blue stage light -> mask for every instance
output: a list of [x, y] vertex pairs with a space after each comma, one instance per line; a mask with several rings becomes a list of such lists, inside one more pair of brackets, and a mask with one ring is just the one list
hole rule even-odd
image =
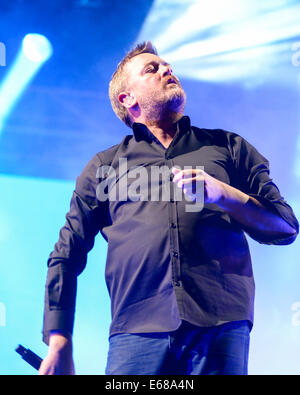
[[24, 38], [19, 52], [13, 65], [11, 66], [0, 87], [0, 133], [2, 132], [5, 121], [11, 112], [20, 97], [34, 76], [40, 68], [51, 56], [53, 52], [52, 46], [48, 39], [44, 36], [39, 34], [27, 34]]
[[24, 54], [30, 61], [39, 63], [44, 62], [51, 56], [53, 51], [52, 46], [49, 40], [45, 36], [38, 34], [27, 34], [23, 40], [22, 46], [22, 50]]
[[[300, 3], [292, 0], [277, 0], [266, 2], [258, 0], [230, 0], [223, 2], [212, 0], [209, 3], [201, 0], [186, 0], [182, 2], [171, 0], [155, 0], [140, 32], [137, 42], [148, 40], [152, 41], [157, 48], [160, 56], [172, 64], [173, 68], [178, 76], [206, 81], [223, 82], [240, 81], [248, 86], [255, 85], [262, 78], [273, 78], [278, 79], [276, 74], [270, 72], [276, 66], [290, 68], [290, 60], [285, 58], [290, 57], [291, 40], [299, 41], [300, 29]], [[170, 8], [175, 1], [178, 12], [169, 12]]]

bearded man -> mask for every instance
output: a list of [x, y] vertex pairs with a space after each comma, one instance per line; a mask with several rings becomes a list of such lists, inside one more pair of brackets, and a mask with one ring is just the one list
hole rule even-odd
[[[253, 324], [254, 284], [251, 260], [245, 232], [260, 243], [282, 245], [294, 242], [300, 228], [291, 208], [281, 196], [277, 187], [269, 176], [269, 163], [250, 143], [237, 134], [219, 129], [213, 130], [192, 126], [189, 117], [184, 114], [186, 96], [179, 80], [173, 73], [170, 64], [160, 58], [152, 43], [138, 44], [120, 63], [110, 82], [109, 95], [115, 113], [133, 132], [116, 145], [96, 154], [90, 161], [77, 179], [65, 225], [61, 230], [59, 239], [49, 257], [46, 289], [43, 339], [49, 346], [49, 351], [40, 368], [40, 374], [74, 374], [72, 335], [74, 319], [77, 277], [85, 267], [88, 253], [92, 248], [96, 234], [100, 231], [108, 243], [105, 277], [111, 300], [111, 320], [106, 374], [130, 375], [181, 374], [247, 374], [249, 343], [249, 334]], [[107, 199], [99, 199], [98, 187], [108, 180], [108, 171], [99, 171], [103, 166], [114, 171], [114, 182], [105, 184], [109, 190], [121, 185], [126, 178], [125, 188], [130, 189], [134, 181], [128, 175], [130, 169], [142, 169], [148, 176], [154, 168], [164, 167], [170, 170], [169, 178], [157, 183], [159, 190], [167, 186], [170, 194], [168, 199], [151, 200], [148, 195], [140, 199], [118, 198], [112, 199], [112, 194], [107, 193]], [[147, 178], [144, 186], [152, 188], [151, 177]]]

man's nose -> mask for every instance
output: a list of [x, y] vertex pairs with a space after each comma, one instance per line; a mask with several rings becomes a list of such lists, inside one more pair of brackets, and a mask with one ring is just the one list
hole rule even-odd
[[164, 77], [168, 75], [171, 75], [172, 73], [172, 69], [170, 65], [162, 65], [161, 67], [162, 73], [162, 77]]

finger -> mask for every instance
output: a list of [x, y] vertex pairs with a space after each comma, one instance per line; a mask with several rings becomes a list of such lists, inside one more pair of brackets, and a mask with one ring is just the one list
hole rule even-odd
[[171, 170], [171, 171], [173, 175], [172, 181], [175, 182], [176, 182], [181, 178], [181, 174], [182, 170], [180, 168], [174, 167]]
[[185, 193], [191, 195], [189, 196], [194, 196], [198, 194], [202, 189], [203, 188], [200, 188], [198, 184], [194, 183], [193, 184], [185, 185], [182, 188], [184, 192]]
[[178, 187], [182, 188], [184, 186], [189, 187], [195, 189], [196, 185], [196, 183], [200, 183], [204, 181], [204, 177], [202, 176], [199, 176], [195, 177], [186, 179], [182, 179], [178, 180], [177, 185]]
[[185, 169], [181, 170], [182, 175], [185, 177], [190, 176], [203, 175], [204, 173], [205, 172], [201, 169], [189, 168], [191, 169]]
[[190, 169], [178, 170], [176, 167], [174, 172], [172, 171], [174, 175], [173, 182], [176, 182], [181, 179], [189, 179], [189, 178], [193, 179], [194, 177], [203, 176], [204, 176], [204, 171], [201, 169]]
[[176, 183], [177, 183], [182, 180], [182, 181], [185, 180], [185, 181], [187, 180], [191, 181], [195, 180], [197, 176], [196, 176], [192, 174], [188, 175], [186, 174], [184, 175], [181, 170], [181, 172], [176, 174], [173, 179], [173, 182]]
[[183, 191], [185, 195], [186, 196], [188, 197], [190, 201], [195, 201], [197, 199], [197, 195], [191, 191], [191, 190], [187, 188], [183, 188]]
[[171, 171], [174, 175], [181, 171], [181, 169], [177, 167], [172, 167]]

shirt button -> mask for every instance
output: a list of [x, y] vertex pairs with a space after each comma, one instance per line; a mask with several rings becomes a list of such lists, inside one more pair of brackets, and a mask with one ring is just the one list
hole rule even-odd
[[175, 251], [174, 250], [173, 255], [176, 259], [177, 258], [179, 254], [177, 253], [179, 252]]
[[181, 285], [180, 281], [177, 281], [173, 284], [177, 287], [180, 287]]
[[176, 228], [176, 225], [173, 221], [171, 224], [171, 228]]

